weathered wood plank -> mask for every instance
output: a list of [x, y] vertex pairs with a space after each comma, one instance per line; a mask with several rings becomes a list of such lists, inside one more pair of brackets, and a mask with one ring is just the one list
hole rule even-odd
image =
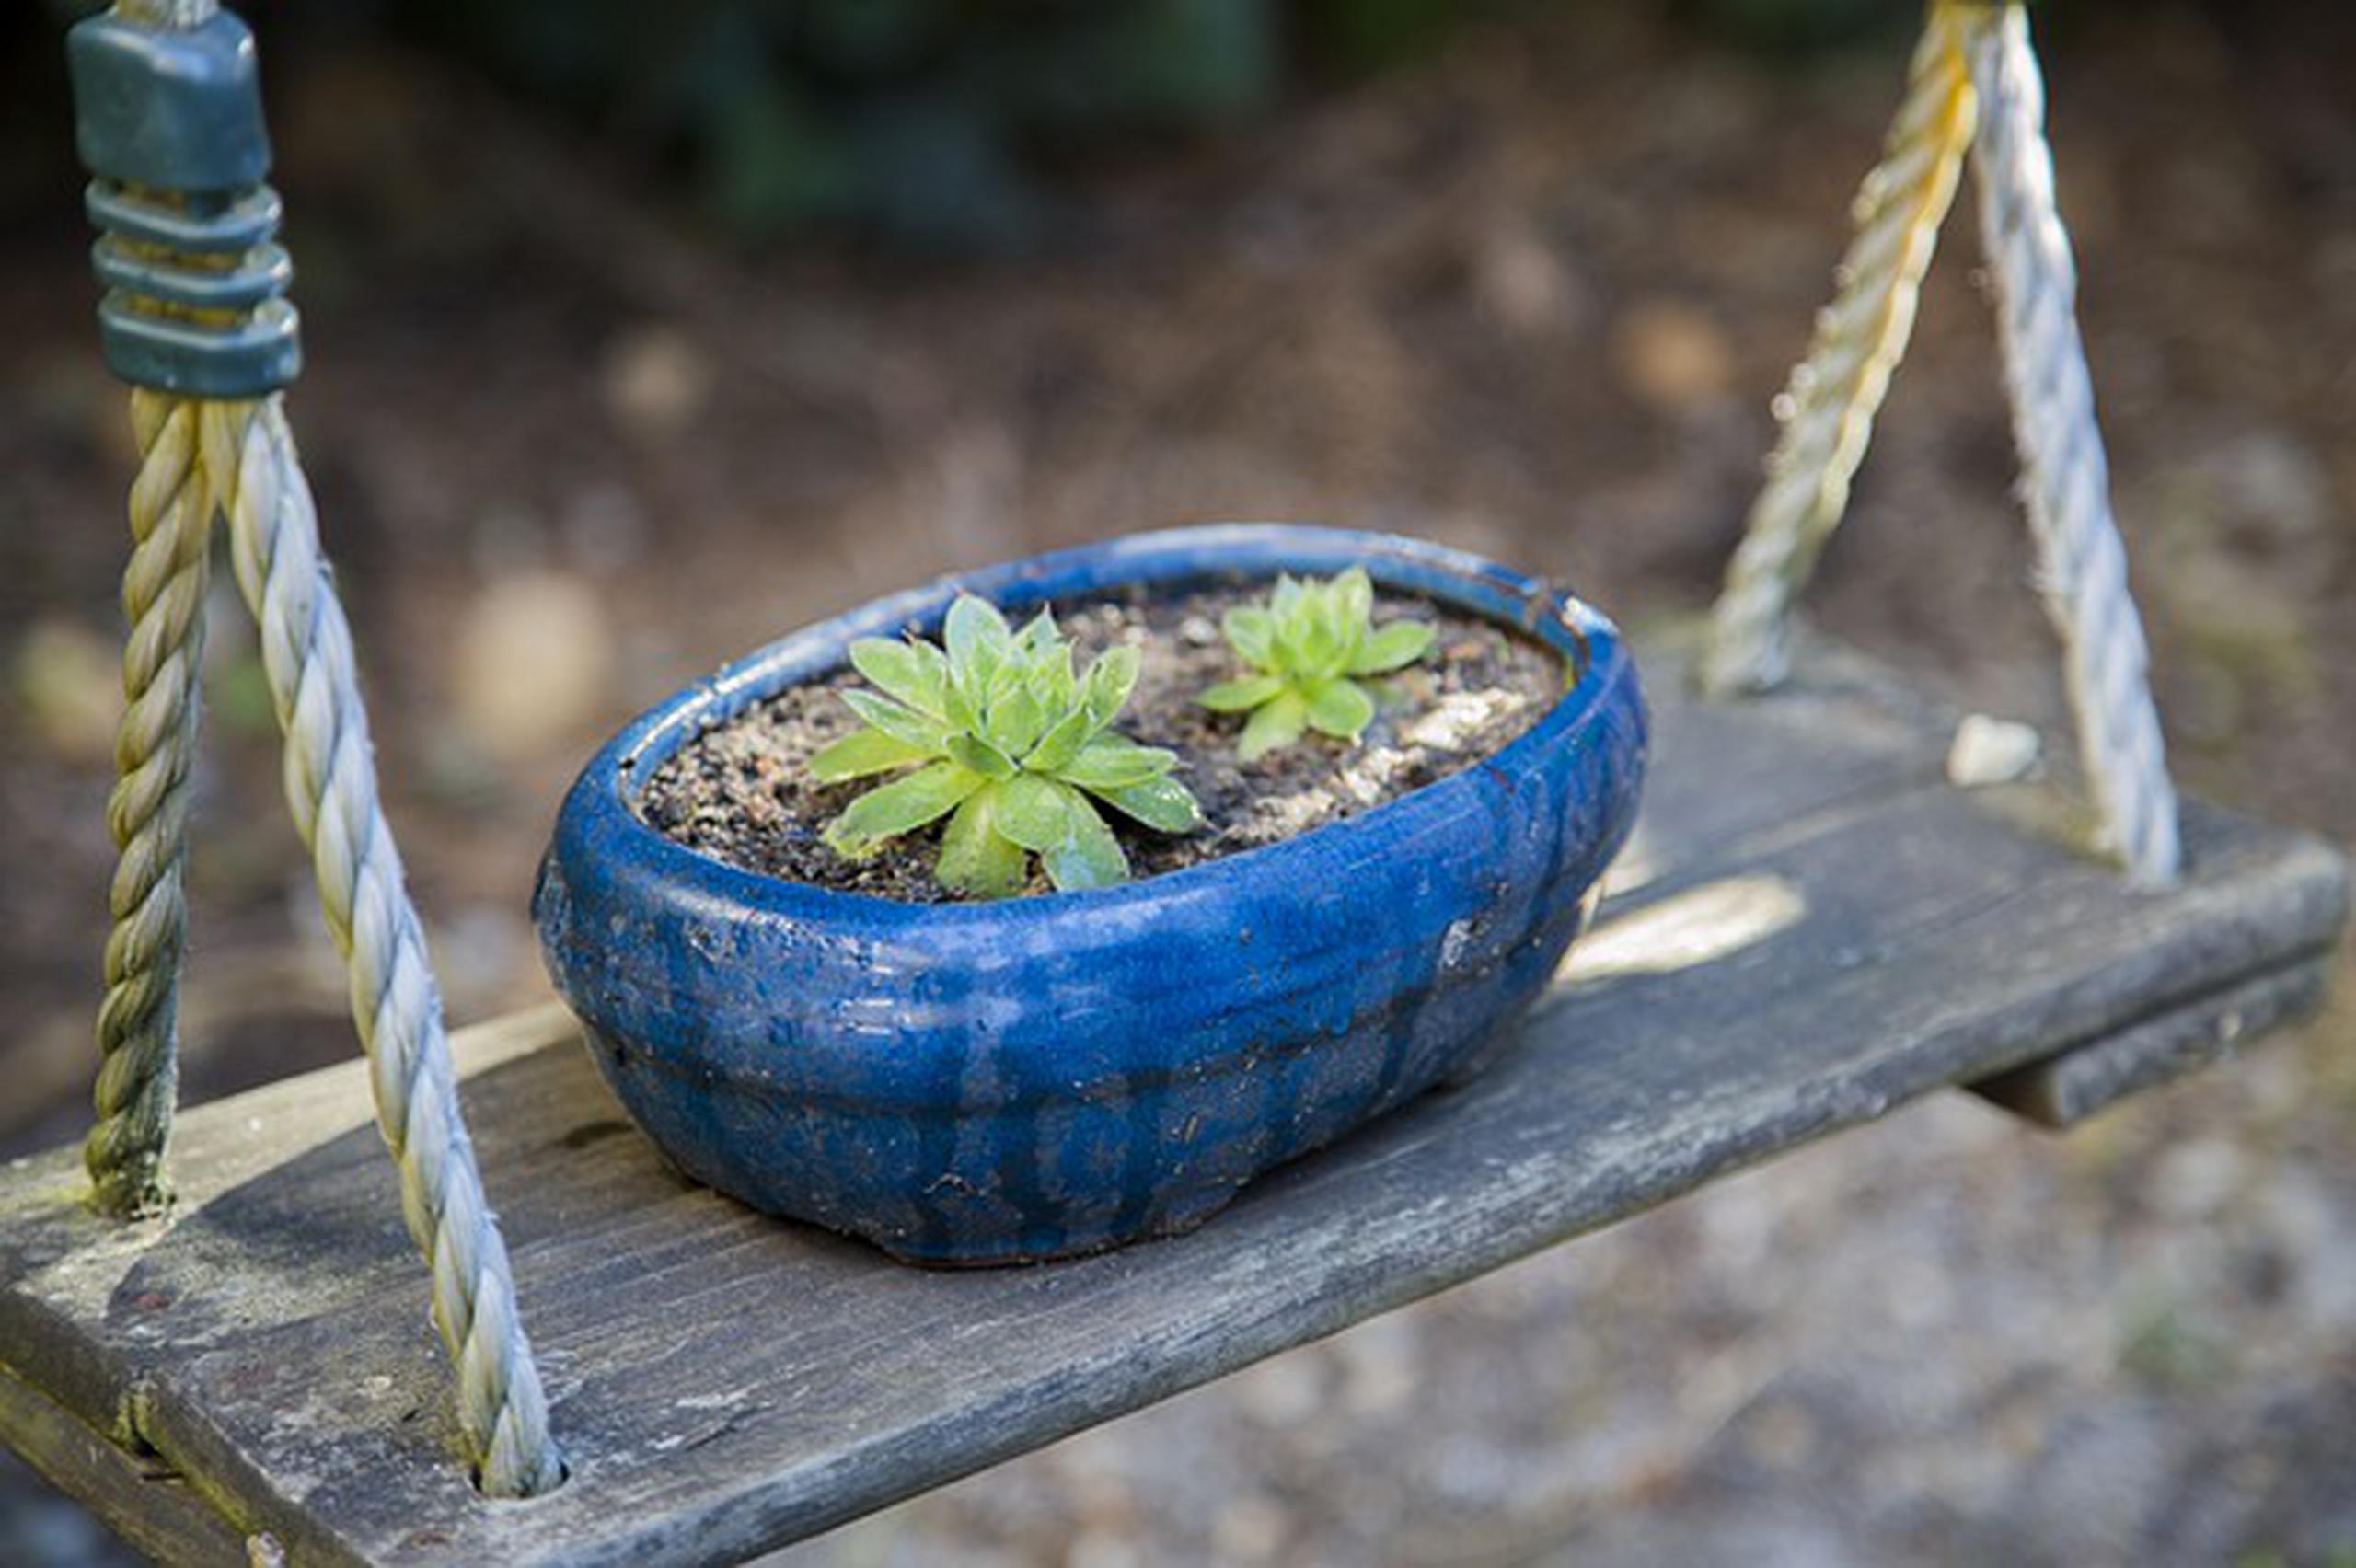
[[162, 1562], [185, 1564], [244, 1564], [249, 1561], [247, 1539], [210, 1501], [195, 1492], [182, 1476], [157, 1458], [134, 1453], [92, 1427], [5, 1366], [0, 1366], [0, 1438], [52, 1485], [71, 1496], [110, 1499], [114, 1505], [101, 1510], [114, 1529], [139, 1551]]
[[2330, 970], [2329, 960], [2318, 956], [2235, 986], [2193, 1008], [2179, 1009], [1969, 1086], [1993, 1103], [2050, 1128], [2067, 1128], [2123, 1100], [2235, 1055], [2241, 1045], [2316, 1011], [2325, 998]]
[[0, 1175], [0, 1355], [93, 1427], [106, 1427], [137, 1383], [140, 1436], [304, 1561], [717, 1562], [813, 1532], [1660, 1202], [1715, 1175], [1929, 1092], [2071, 1054], [2085, 1104], [2099, 1052], [2187, 1061], [2228, 1013], [2290, 1002], [2346, 916], [2346, 866], [2322, 845], [2196, 809], [2187, 818], [2193, 874], [2168, 894], [2140, 894], [2042, 833], [2017, 794], [1959, 795], [1937, 782], [1947, 725], [1853, 663], [1815, 668], [1805, 689], [1738, 709], [1689, 708], [1656, 664], [1659, 743], [1645, 825], [1597, 931], [1493, 1071], [1272, 1177], [1197, 1235], [1047, 1268], [945, 1275], [906, 1270], [861, 1246], [757, 1216], [678, 1179], [622, 1120], [558, 1014], [464, 1037], [467, 1096], [577, 1475], [560, 1493], [528, 1505], [483, 1504], [456, 1467], [445, 1376], [357, 1067], [336, 1068], [191, 1113], [175, 1155], [184, 1202], [168, 1222], [117, 1230], [83, 1212], [70, 1149]]

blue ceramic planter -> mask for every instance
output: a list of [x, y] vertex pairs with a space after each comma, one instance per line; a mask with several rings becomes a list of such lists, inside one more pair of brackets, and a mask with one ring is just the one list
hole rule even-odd
[[[1399, 537], [1297, 526], [1233, 525], [1137, 536], [952, 579], [787, 637], [635, 721], [592, 760], [563, 804], [533, 905], [548, 965], [591, 1033], [598, 1066], [641, 1126], [688, 1174], [760, 1207], [866, 1237], [907, 1261], [969, 1265], [1057, 1257], [1187, 1228], [1223, 1205], [1253, 1177], [1472, 1068], [1553, 972], [1592, 905], [1588, 894], [1630, 829], [1646, 760], [1646, 719], [1634, 664], [1608, 620], [1539, 582], [1472, 557]], [[1385, 587], [1425, 594], [1544, 640], [1573, 672], [1565, 695], [1532, 729], [1488, 759], [1380, 808], [1284, 842], [1105, 891], [928, 906], [820, 889], [737, 870], [673, 843], [632, 814], [633, 790], [685, 743], [771, 695], [838, 668], [853, 638], [934, 628], [959, 587], [1014, 609], [1126, 586], [1332, 572], [1359, 562]]]

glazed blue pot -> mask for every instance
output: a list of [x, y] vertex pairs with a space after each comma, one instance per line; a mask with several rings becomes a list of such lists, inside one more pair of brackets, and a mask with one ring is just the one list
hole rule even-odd
[[[761, 1208], [867, 1238], [901, 1259], [930, 1264], [983, 1264], [1060, 1257], [1192, 1227], [1253, 1178], [1475, 1066], [1554, 971], [1591, 907], [1591, 890], [1631, 827], [1644, 770], [1647, 728], [1635, 671], [1617, 631], [1599, 613], [1538, 582], [1471, 556], [1401, 537], [1289, 525], [1226, 525], [1135, 536], [947, 580], [789, 636], [648, 711], [595, 755], [563, 803], [533, 904], [546, 961], [612, 1088], [645, 1132], [689, 1175]], [[1384, 587], [1426, 594], [1542, 640], [1566, 661], [1565, 694], [1530, 730], [1487, 759], [1377, 809], [1279, 843], [1106, 890], [975, 904], [918, 905], [822, 889], [739, 870], [674, 843], [633, 814], [632, 792], [683, 744], [778, 692], [835, 672], [854, 638], [934, 629], [957, 591], [969, 588], [1012, 611], [1115, 589], [1331, 573], [1356, 563]]]

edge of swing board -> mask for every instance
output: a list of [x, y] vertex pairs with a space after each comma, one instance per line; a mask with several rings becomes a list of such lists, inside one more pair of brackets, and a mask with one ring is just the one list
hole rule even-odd
[[541, 1008], [458, 1035], [467, 1100], [574, 1478], [545, 1500], [490, 1505], [471, 1493], [458, 1461], [447, 1374], [357, 1062], [188, 1111], [173, 1155], [181, 1199], [166, 1219], [113, 1228], [82, 1208], [78, 1152], [65, 1148], [0, 1170], [0, 1436], [139, 1545], [202, 1562], [265, 1531], [297, 1562], [721, 1562], [807, 1536], [1665, 1201], [1706, 1181], [1957, 1083], [2055, 1124], [2201, 1064], [2317, 1001], [2349, 903], [2347, 862], [2320, 841], [2189, 805], [2189, 874], [2178, 889], [2138, 894], [2064, 846], [2051, 790], [1949, 790], [1939, 778], [1951, 719], [1853, 657], [1819, 651], [1792, 690], [1733, 708], [1686, 703], [1678, 659], [1653, 657], [1657, 751], [1644, 820], [1594, 932], [1491, 1070], [1272, 1176], [1196, 1234], [1049, 1267], [944, 1274], [906, 1269], [857, 1244], [758, 1216], [673, 1174], [619, 1116], [560, 1009]]

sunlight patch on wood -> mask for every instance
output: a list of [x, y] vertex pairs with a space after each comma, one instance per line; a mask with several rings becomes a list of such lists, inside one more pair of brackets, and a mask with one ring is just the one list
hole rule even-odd
[[1807, 900], [1792, 882], [1776, 875], [1750, 875], [1714, 882], [1622, 916], [1606, 918], [1576, 945], [1556, 974], [1557, 984], [1578, 985], [1629, 974], [1674, 973], [1715, 961], [1765, 940], [1797, 924], [1807, 913]]

